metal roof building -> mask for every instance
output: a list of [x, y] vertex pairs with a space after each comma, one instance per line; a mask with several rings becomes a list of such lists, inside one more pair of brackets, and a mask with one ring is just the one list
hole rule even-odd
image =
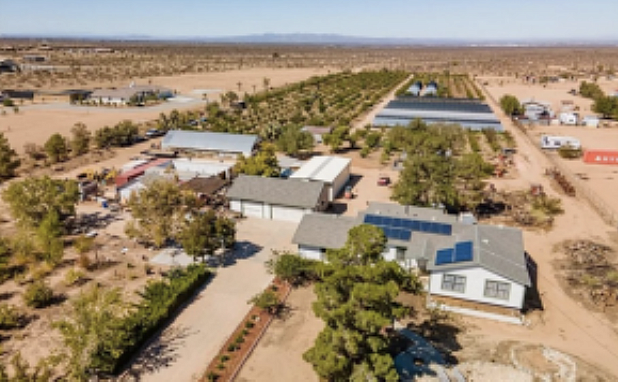
[[349, 181], [350, 175], [351, 159], [347, 158], [331, 156], [316, 156], [311, 159], [290, 176], [291, 179], [300, 179], [310, 181], [318, 181], [326, 183], [329, 188], [329, 200], [333, 201]]
[[463, 99], [423, 98], [402, 97], [388, 103], [386, 107], [378, 113], [373, 122], [373, 126], [405, 126], [415, 119], [420, 119], [429, 124], [436, 123], [451, 123], [458, 124], [465, 128], [475, 130], [480, 130], [486, 128], [491, 128], [498, 131], [503, 131], [504, 129], [500, 121], [488, 105], [476, 100]]
[[226, 133], [173, 130], [167, 132], [162, 141], [161, 146], [163, 150], [178, 151], [189, 151], [210, 152], [222, 156], [236, 156], [242, 153], [246, 158], [252, 155], [258, 140], [258, 136], [254, 135], [232, 134]]

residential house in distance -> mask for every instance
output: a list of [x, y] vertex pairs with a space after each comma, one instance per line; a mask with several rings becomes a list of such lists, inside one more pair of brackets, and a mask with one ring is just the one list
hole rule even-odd
[[347, 158], [331, 156], [317, 156], [312, 158], [295, 172], [288, 177], [291, 179], [300, 179], [308, 181], [317, 181], [325, 183], [328, 188], [329, 201], [332, 201], [339, 195], [350, 180], [350, 173], [351, 159]]
[[367, 210], [354, 217], [314, 214], [304, 216], [293, 238], [293, 243], [298, 244], [300, 256], [323, 261], [327, 249], [341, 248], [345, 243], [349, 229], [362, 224], [368, 224], [383, 228], [388, 243], [384, 255], [385, 260], [395, 261], [405, 269], [419, 269], [429, 273], [427, 289], [432, 301], [462, 310], [473, 310], [484, 306], [498, 310], [503, 316], [516, 316], [523, 307], [525, 294], [531, 283], [528, 267], [529, 261], [524, 249], [522, 232], [515, 228], [477, 224], [444, 213], [440, 210], [387, 203], [369, 203]]
[[132, 85], [132, 86], [121, 88], [97, 89], [92, 92], [88, 98], [89, 101], [107, 105], [126, 105], [131, 103], [142, 104], [149, 98], [167, 99], [174, 96], [173, 92], [169, 89], [157, 86], [143, 85]]
[[324, 140], [324, 136], [331, 133], [332, 132], [332, 128], [330, 127], [312, 126], [305, 126], [300, 130], [309, 132], [313, 136], [315, 144], [321, 144]]
[[227, 194], [231, 210], [247, 216], [276, 220], [299, 222], [305, 215], [326, 210], [329, 206], [328, 197], [328, 189], [325, 183], [316, 181], [312, 182], [294, 179], [270, 178], [266, 177], [242, 175], [235, 179]]
[[519, 119], [522, 123], [527, 124], [536, 123], [534, 124], [549, 125], [555, 116], [555, 115], [549, 102], [537, 101], [533, 99], [526, 99], [521, 101], [521, 105], [524, 110], [523, 115]]
[[234, 134], [226, 133], [208, 132], [175, 130], [171, 130], [166, 133], [162, 140], [161, 146], [162, 150], [171, 151], [200, 153], [204, 155], [212, 155], [221, 158], [235, 159], [240, 153], [246, 157], [252, 156], [258, 142], [258, 136], [254, 135]]
[[12, 60], [11, 60], [5, 59], [7, 60], [0, 60], [0, 74], [5, 73], [12, 73], [19, 72], [20, 68], [18, 64]]

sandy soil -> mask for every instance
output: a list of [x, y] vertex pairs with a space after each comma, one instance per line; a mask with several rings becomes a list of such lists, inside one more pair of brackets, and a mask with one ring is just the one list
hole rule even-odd
[[[68, 136], [73, 125], [78, 122], [84, 123], [92, 131], [107, 125], [113, 125], [123, 120], [128, 119], [137, 122], [144, 122], [157, 118], [161, 111], [161, 107], [147, 108], [95, 108], [74, 106], [58, 103], [56, 107], [50, 105], [43, 107], [36, 105], [30, 110], [28, 104], [21, 106], [18, 114], [14, 113], [12, 109], [6, 109], [6, 115], [0, 115], [0, 132], [4, 133], [15, 150], [22, 152], [25, 143], [34, 143], [42, 145], [54, 132]], [[263, 78], [270, 78], [270, 87], [276, 87], [303, 80], [314, 75], [322, 75], [327, 73], [327, 69], [251, 69], [214, 73], [175, 76], [171, 77], [156, 77], [151, 80], [153, 84], [165, 86], [178, 90], [180, 96], [201, 100], [202, 96], [193, 91], [206, 90], [238, 91], [238, 83], [241, 82], [241, 92], [253, 93], [253, 84], [258, 92], [263, 89]], [[195, 102], [166, 104], [164, 110], [168, 111], [174, 108], [181, 110], [187, 108], [199, 108], [206, 103], [204, 101]], [[211, 93], [207, 96], [210, 101], [218, 99], [217, 93]], [[116, 86], [125, 86], [128, 84], [116, 84]]]
[[237, 379], [238, 382], [295, 381], [319, 381], [311, 365], [303, 361], [302, 354], [312, 346], [316, 337], [323, 327], [323, 322], [314, 315], [311, 307], [316, 298], [311, 287], [294, 289], [286, 302], [290, 310], [282, 319], [275, 319], [241, 371]]

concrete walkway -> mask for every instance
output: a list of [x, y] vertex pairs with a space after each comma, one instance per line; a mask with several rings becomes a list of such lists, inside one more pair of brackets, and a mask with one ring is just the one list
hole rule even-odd
[[239, 224], [237, 237], [238, 243], [234, 258], [224, 268], [219, 268], [215, 277], [179, 315], [176, 319], [139, 354], [122, 380], [135, 380], [153, 382], [189, 382], [201, 376], [212, 359], [250, 309], [247, 301], [266, 287], [273, 277], [266, 272], [264, 262], [270, 258], [272, 249], [292, 249], [291, 239], [298, 224], [257, 219], [246, 219]]

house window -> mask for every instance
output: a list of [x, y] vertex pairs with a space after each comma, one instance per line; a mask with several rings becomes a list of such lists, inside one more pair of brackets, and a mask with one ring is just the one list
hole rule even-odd
[[396, 248], [396, 260], [400, 262], [401, 262], [405, 261], [406, 257], [405, 259], [406, 250], [405, 248], [397, 247]]
[[466, 277], [462, 276], [449, 274], [444, 274], [442, 282], [442, 290], [454, 291], [455, 292], [464, 293], [465, 291]]
[[505, 300], [509, 300], [510, 294], [510, 283], [495, 281], [487, 280], [485, 285], [485, 289], [484, 296], [487, 297], [501, 299]]

